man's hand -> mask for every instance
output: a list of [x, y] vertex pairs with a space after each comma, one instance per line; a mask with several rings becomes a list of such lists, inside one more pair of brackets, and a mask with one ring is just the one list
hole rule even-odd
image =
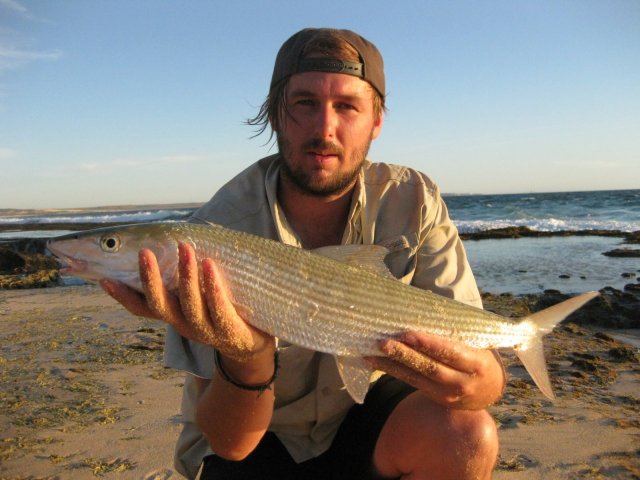
[[179, 284], [177, 293], [168, 291], [163, 283], [161, 273], [155, 256], [150, 250], [144, 249], [139, 252], [139, 262], [140, 276], [144, 293], [142, 294], [114, 280], [104, 279], [100, 283], [103, 289], [133, 314], [161, 320], [173, 326], [183, 337], [216, 348], [227, 358], [241, 362], [249, 361], [258, 356], [272, 355], [275, 348], [275, 342], [273, 337], [256, 329], [244, 321], [238, 314], [230, 298], [224, 279], [211, 259], [207, 259], [202, 262], [202, 275], [200, 275], [194, 249], [189, 244], [179, 244]]
[[368, 363], [375, 369], [382, 370], [415, 387], [436, 402], [446, 407], [460, 409], [483, 409], [495, 402], [502, 394], [506, 380], [501, 360], [495, 351], [472, 348], [460, 343], [450, 341], [442, 337], [420, 333], [407, 333], [398, 339], [390, 339], [380, 342], [380, 349], [385, 356], [367, 357]]

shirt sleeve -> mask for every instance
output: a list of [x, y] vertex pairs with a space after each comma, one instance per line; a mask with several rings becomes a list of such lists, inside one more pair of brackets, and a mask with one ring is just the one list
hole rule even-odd
[[438, 187], [434, 186], [426, 195], [427, 200], [422, 208], [423, 223], [418, 234], [418, 247], [416, 255], [416, 268], [412, 281], [413, 285], [482, 309], [482, 302], [464, 247], [457, 230], [450, 218], [445, 203], [440, 194]]

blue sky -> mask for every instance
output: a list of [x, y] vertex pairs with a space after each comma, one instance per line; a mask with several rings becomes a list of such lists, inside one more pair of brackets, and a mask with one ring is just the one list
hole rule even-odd
[[259, 158], [273, 152], [265, 136], [250, 140], [253, 131], [242, 122], [254, 114], [266, 95], [276, 51], [291, 34], [307, 25], [352, 28], [377, 44], [385, 59], [389, 110], [381, 136], [374, 143], [369, 155], [373, 160], [410, 165], [430, 175], [446, 193], [493, 193], [640, 188], [640, 2], [633, 0], [444, 1], [252, 0], [239, 1], [97, 0], [36, 1], [0, 0], [0, 208], [56, 208], [205, 201], [227, 180]]

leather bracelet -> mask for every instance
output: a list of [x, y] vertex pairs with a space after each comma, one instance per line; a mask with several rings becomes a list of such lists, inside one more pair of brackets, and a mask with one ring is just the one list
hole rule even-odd
[[266, 383], [250, 385], [240, 382], [234, 379], [227, 373], [223, 367], [219, 351], [215, 349], [214, 358], [215, 365], [222, 378], [236, 387], [243, 390], [254, 391], [261, 393], [267, 390], [271, 390], [271, 386], [277, 377], [277, 372], [279, 368], [279, 353], [277, 349], [274, 353], [274, 371], [272, 376]]

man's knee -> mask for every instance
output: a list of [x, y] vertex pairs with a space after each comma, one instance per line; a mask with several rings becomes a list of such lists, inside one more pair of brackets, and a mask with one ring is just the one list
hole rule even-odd
[[[448, 438], [448, 448], [453, 449], [454, 454], [448, 457], [455, 462], [450, 463], [442, 470], [449, 473], [441, 478], [476, 478], [481, 479], [490, 478], [498, 457], [499, 447], [498, 433], [495, 422], [489, 413], [484, 410], [472, 411], [458, 410], [451, 412], [452, 423], [452, 433]], [[443, 458], [447, 458], [447, 454], [443, 452]]]
[[487, 411], [455, 410], [445, 408], [432, 402], [420, 394], [414, 394], [400, 403], [385, 425], [377, 446], [376, 465], [382, 473], [388, 475], [412, 472], [431, 472], [432, 478], [489, 478], [497, 459], [499, 443], [497, 430], [494, 420]]
[[483, 458], [496, 457], [498, 453], [498, 434], [496, 425], [494, 420], [488, 412], [483, 409], [478, 411], [457, 411], [464, 418], [460, 422], [461, 438], [467, 439], [471, 451]]

